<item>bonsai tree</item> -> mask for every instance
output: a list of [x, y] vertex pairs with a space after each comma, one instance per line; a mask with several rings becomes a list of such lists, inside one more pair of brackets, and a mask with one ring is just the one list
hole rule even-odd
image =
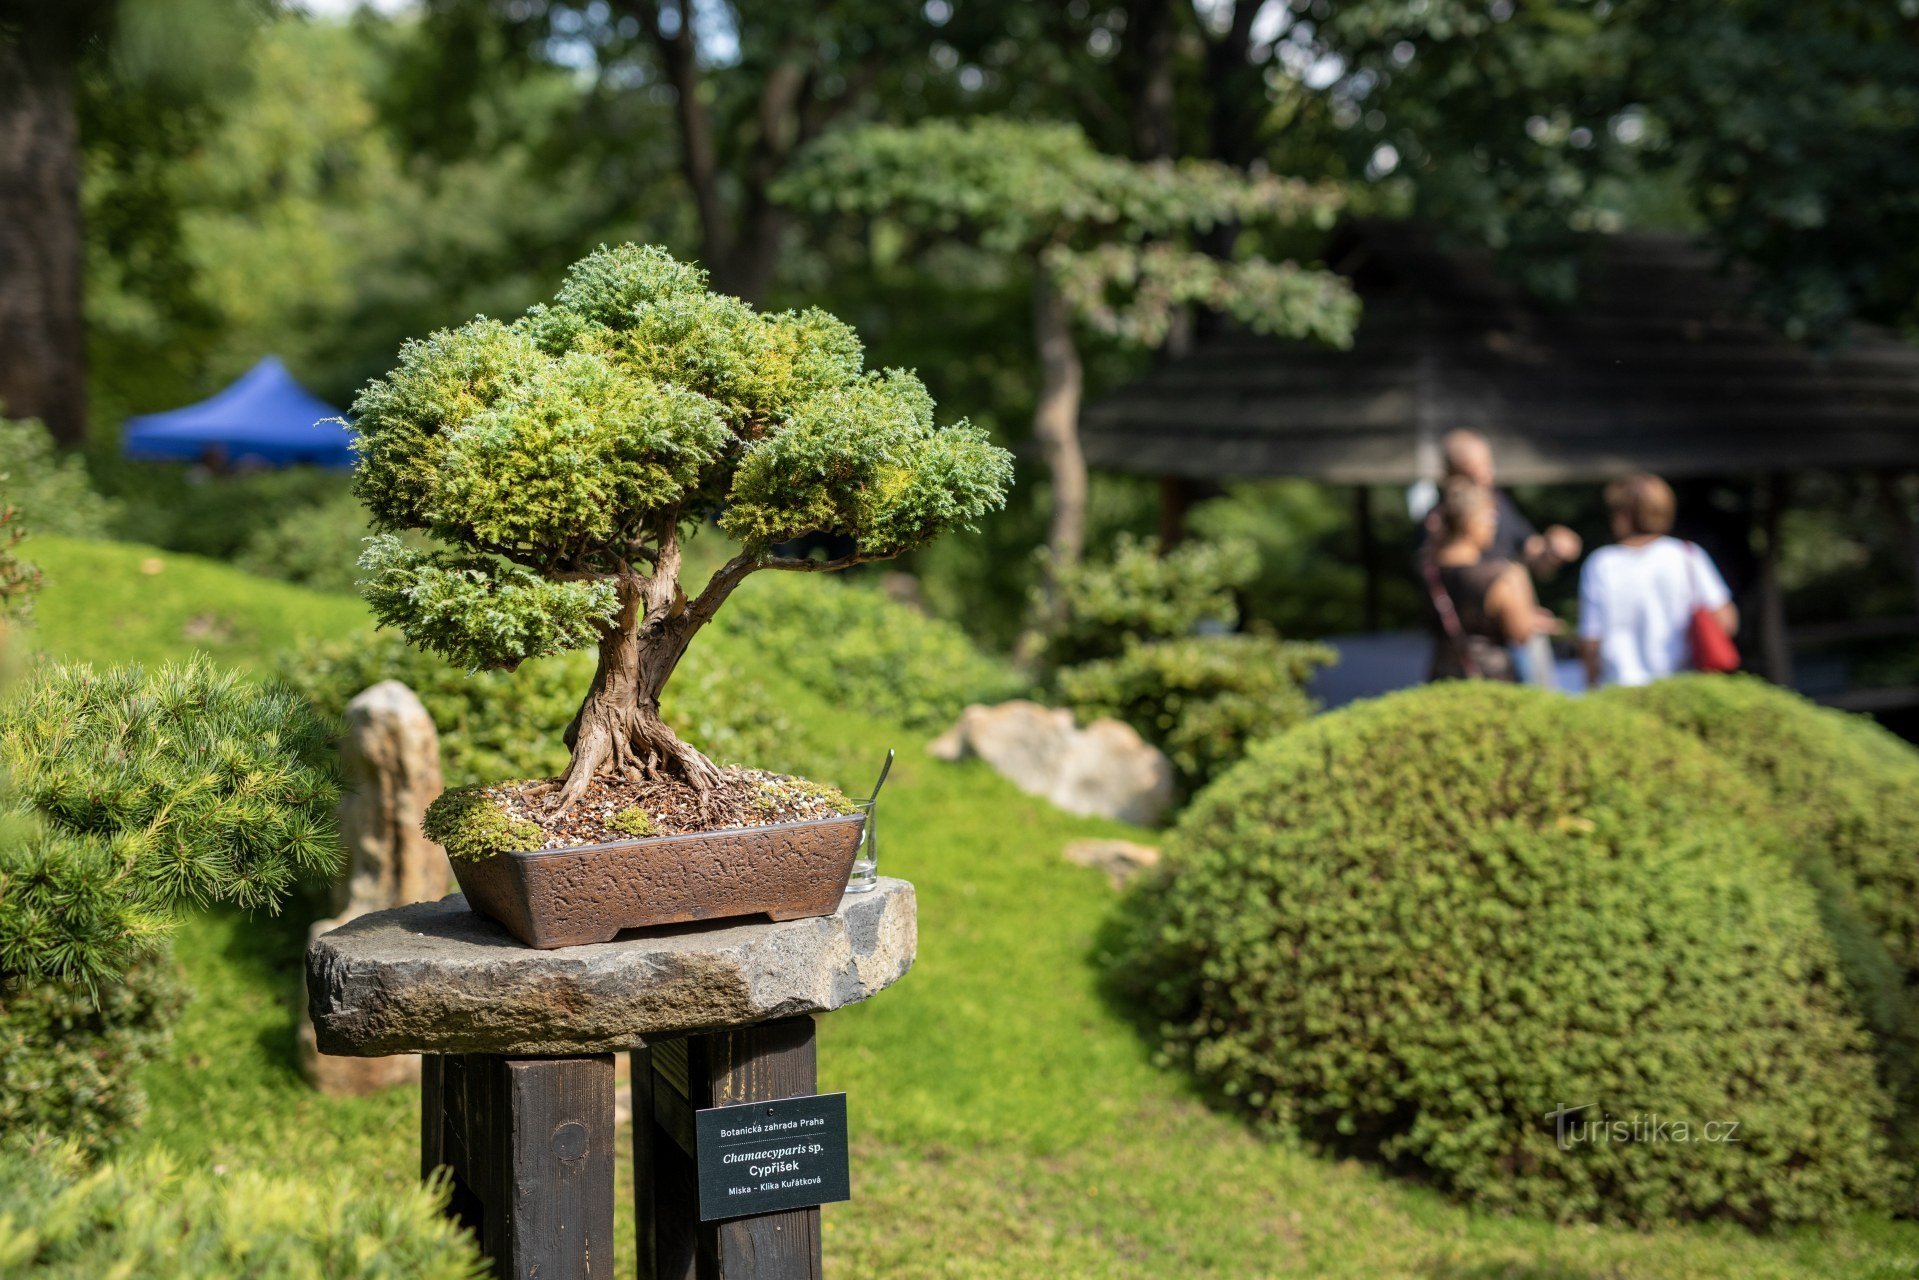
[[1226, 313], [1259, 332], [1349, 345], [1359, 306], [1347, 283], [1332, 272], [1254, 255], [1216, 256], [1199, 247], [1200, 237], [1243, 224], [1281, 225], [1308, 219], [1327, 224], [1341, 203], [1337, 190], [1265, 173], [1250, 175], [1213, 161], [1137, 162], [1098, 152], [1076, 126], [985, 118], [967, 122], [931, 121], [908, 127], [872, 125], [830, 133], [813, 145], [778, 190], [781, 197], [820, 212], [881, 218], [930, 234], [963, 237], [988, 252], [1029, 264], [1033, 281], [1033, 335], [1040, 375], [1033, 430], [1050, 473], [1052, 491], [1041, 630], [1057, 622], [1058, 580], [1081, 559], [1088, 481], [1078, 428], [1083, 375], [1074, 322], [1131, 345], [1157, 349], [1166, 344], [1183, 309], [1194, 305]]
[[[860, 341], [848, 326], [819, 309], [768, 315], [707, 288], [705, 273], [657, 248], [626, 245], [593, 253], [570, 270], [554, 301], [509, 324], [483, 317], [404, 347], [398, 368], [365, 388], [354, 404], [360, 460], [355, 483], [378, 531], [362, 559], [364, 592], [381, 624], [397, 626], [411, 642], [471, 668], [503, 668], [569, 649], [597, 646], [598, 669], [567, 735], [571, 761], [552, 787], [551, 816], [567, 813], [597, 775], [685, 781], [704, 799], [721, 777], [717, 767], [660, 720], [660, 695], [691, 639], [749, 574], [764, 569], [819, 573], [895, 556], [1002, 505], [1011, 476], [1010, 457], [969, 424], [935, 425], [933, 402], [916, 376], [900, 370], [865, 371]], [[682, 588], [682, 540], [712, 517], [741, 547], [692, 598]], [[810, 533], [840, 535], [854, 550], [832, 561], [780, 556], [773, 548]], [[392, 535], [419, 531], [438, 547], [419, 549]]]

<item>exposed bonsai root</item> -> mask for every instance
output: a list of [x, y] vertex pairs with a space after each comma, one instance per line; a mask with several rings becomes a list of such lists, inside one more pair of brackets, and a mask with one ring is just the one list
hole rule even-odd
[[703, 806], [721, 779], [721, 772], [704, 754], [682, 740], [651, 711], [627, 707], [613, 713], [584, 711], [571, 730], [572, 759], [557, 784], [546, 784], [554, 797], [546, 812], [555, 819], [571, 812], [597, 775], [637, 782], [679, 779], [694, 789]]

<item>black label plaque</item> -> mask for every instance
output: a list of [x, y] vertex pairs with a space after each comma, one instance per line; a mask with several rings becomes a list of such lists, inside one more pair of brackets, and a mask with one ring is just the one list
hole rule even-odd
[[807, 1096], [700, 1110], [694, 1115], [701, 1222], [819, 1205], [851, 1199], [845, 1093]]

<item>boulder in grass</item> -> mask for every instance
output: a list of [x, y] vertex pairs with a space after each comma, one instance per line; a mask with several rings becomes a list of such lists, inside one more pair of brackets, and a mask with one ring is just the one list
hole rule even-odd
[[[364, 690], [348, 704], [342, 751], [345, 790], [340, 803], [341, 834], [349, 852], [348, 880], [336, 890], [336, 914], [311, 926], [310, 941], [370, 912], [442, 898], [448, 891], [450, 868], [444, 850], [421, 833], [424, 810], [443, 790], [438, 736], [430, 715], [410, 687], [390, 679]], [[333, 1096], [356, 1096], [419, 1080], [418, 1054], [370, 1058], [338, 1057], [319, 1053], [310, 1016], [303, 1008], [298, 1040], [301, 1071], [318, 1091]]]
[[1081, 729], [1070, 712], [1019, 699], [992, 706], [968, 706], [954, 727], [928, 745], [929, 754], [949, 762], [978, 757], [1029, 794], [1043, 797], [1068, 812], [1150, 825], [1158, 821], [1173, 799], [1173, 772], [1168, 758], [1122, 721], [1102, 718]]

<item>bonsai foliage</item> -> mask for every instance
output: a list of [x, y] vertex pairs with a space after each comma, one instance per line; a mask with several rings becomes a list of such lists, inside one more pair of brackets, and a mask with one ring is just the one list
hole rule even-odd
[[[861, 343], [849, 327], [819, 309], [766, 315], [706, 287], [705, 273], [656, 248], [628, 245], [598, 251], [573, 267], [554, 301], [510, 323], [483, 318], [405, 346], [398, 368], [367, 386], [354, 405], [361, 457], [355, 484], [379, 532], [363, 558], [364, 591], [378, 619], [418, 645], [471, 668], [512, 668], [528, 658], [596, 646], [598, 669], [568, 736], [572, 758], [555, 786], [554, 813], [567, 811], [597, 775], [682, 778], [705, 795], [718, 769], [660, 720], [659, 696], [689, 642], [745, 577], [758, 570], [830, 571], [907, 552], [1000, 506], [1011, 477], [1010, 457], [969, 425], [936, 426], [931, 398], [910, 372], [864, 370]], [[710, 516], [743, 547], [690, 599], [682, 589], [682, 539]], [[854, 550], [830, 562], [779, 556], [774, 547], [811, 533], [841, 535]], [[392, 534], [422, 531], [438, 548], [418, 551]]]
[[926, 233], [965, 237], [986, 251], [1029, 261], [1034, 267], [1034, 335], [1043, 377], [1033, 426], [1053, 477], [1049, 575], [1068, 570], [1081, 556], [1087, 479], [1077, 435], [1082, 370], [1072, 326], [1075, 319], [1116, 340], [1160, 347], [1189, 306], [1221, 311], [1260, 332], [1347, 345], [1357, 318], [1357, 302], [1344, 280], [1328, 271], [1248, 254], [1205, 252], [1197, 241], [1206, 236], [1215, 250], [1235, 244], [1237, 227], [1330, 220], [1341, 201], [1335, 189], [1265, 173], [1247, 174], [1213, 161], [1136, 162], [1098, 152], [1075, 126], [983, 118], [967, 122], [933, 121], [910, 127], [872, 126], [832, 132], [817, 142], [779, 190], [785, 199], [821, 212], [885, 218]]

